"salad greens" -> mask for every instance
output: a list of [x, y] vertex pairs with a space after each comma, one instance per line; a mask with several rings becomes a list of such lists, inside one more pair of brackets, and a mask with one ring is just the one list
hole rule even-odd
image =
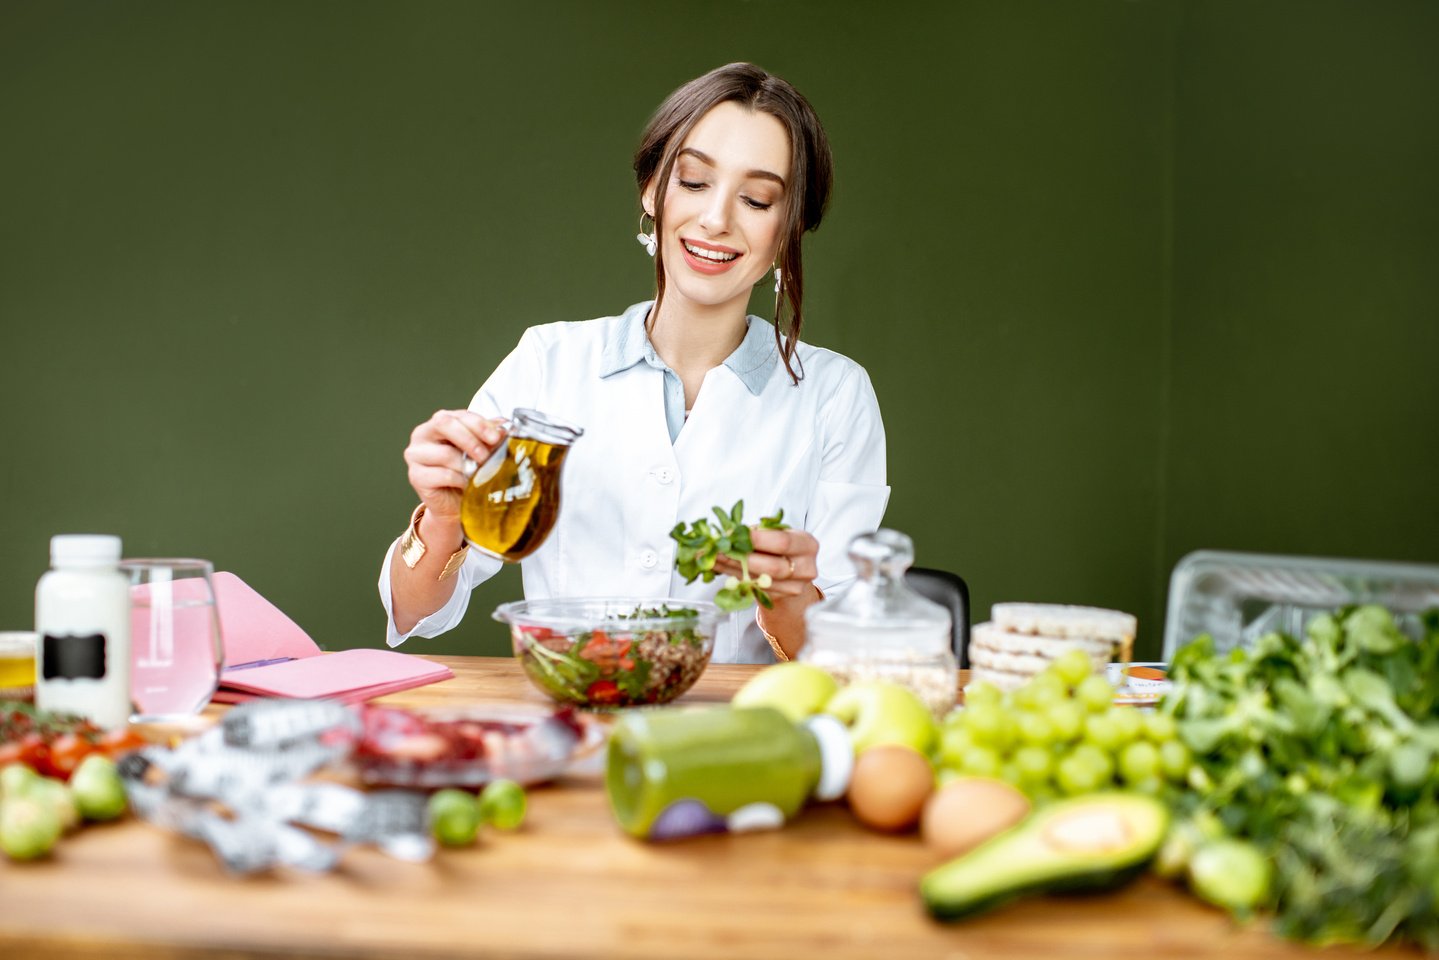
[[1387, 609], [1361, 605], [1314, 618], [1302, 639], [1278, 633], [1265, 634], [1251, 649], [1216, 657], [1211, 637], [1202, 635], [1176, 653], [1169, 675], [1175, 685], [1159, 708], [1176, 719], [1179, 735], [1196, 756], [1185, 787], [1172, 798], [1177, 814], [1212, 838], [1217, 834], [1253, 845], [1273, 867], [1272, 880], [1254, 906], [1271, 908], [1281, 934], [1314, 943], [1412, 941], [1439, 951], [1439, 649], [1439, 610], [1424, 614], [1420, 639], [1405, 636]]
[[[700, 578], [707, 584], [716, 578], [715, 565], [721, 555], [728, 556], [741, 566], [742, 577], [728, 577], [715, 598], [715, 603], [722, 609], [732, 612], [744, 609], [756, 602], [767, 609], [773, 608], [773, 602], [766, 591], [772, 580], [766, 573], [752, 579], [749, 571], [748, 557], [754, 550], [749, 527], [743, 522], [743, 499], [736, 502], [728, 513], [718, 506], [712, 508], [719, 523], [712, 525], [707, 517], [696, 520], [687, 528], [681, 521], [669, 534], [677, 543], [676, 568], [689, 584]], [[782, 530], [789, 527], [782, 522], [784, 513], [782, 509], [774, 517], [762, 517], [759, 528]]]
[[[707, 659], [704, 637], [692, 622], [699, 610], [663, 605], [651, 608], [638, 606], [632, 612], [613, 617], [614, 626], [567, 635], [537, 626], [518, 627], [527, 640], [520, 650], [521, 664], [534, 681], [560, 701], [589, 706], [622, 706], [665, 702], [690, 684]], [[630, 631], [619, 623], [623, 621], [675, 620], [677, 626], [664, 628], [646, 626]]]

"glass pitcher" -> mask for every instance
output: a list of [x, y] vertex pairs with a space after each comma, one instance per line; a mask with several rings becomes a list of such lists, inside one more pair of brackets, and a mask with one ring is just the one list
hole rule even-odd
[[465, 471], [470, 478], [462, 494], [461, 521], [466, 541], [479, 550], [509, 562], [517, 562], [537, 550], [551, 531], [559, 514], [561, 494], [560, 478], [564, 460], [571, 444], [583, 434], [583, 429], [532, 409], [517, 408], [507, 423], [508, 436], [482, 465], [466, 458]]
[[952, 646], [952, 619], [949, 611], [912, 591], [904, 582], [904, 572], [913, 564], [913, 542], [908, 536], [893, 530], [883, 529], [853, 538], [848, 553], [860, 578], [846, 591], [810, 607], [805, 613], [807, 638], [798, 658], [823, 668], [843, 683], [877, 678], [908, 686], [938, 718], [955, 706], [959, 667]]

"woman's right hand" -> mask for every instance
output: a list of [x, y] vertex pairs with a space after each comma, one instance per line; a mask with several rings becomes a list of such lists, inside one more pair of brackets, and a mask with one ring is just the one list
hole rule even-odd
[[440, 410], [412, 431], [409, 444], [403, 453], [408, 469], [408, 480], [426, 509], [426, 514], [434, 519], [459, 523], [461, 498], [467, 479], [463, 471], [463, 461], [466, 456], [477, 463], [483, 464], [506, 435], [499, 422], [488, 420], [469, 410]]

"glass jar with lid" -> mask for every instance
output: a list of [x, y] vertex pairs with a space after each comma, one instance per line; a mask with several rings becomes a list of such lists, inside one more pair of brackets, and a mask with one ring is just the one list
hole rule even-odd
[[952, 648], [952, 619], [949, 611], [914, 592], [904, 582], [904, 572], [913, 564], [913, 540], [894, 530], [882, 529], [855, 537], [848, 551], [859, 578], [848, 590], [810, 607], [806, 612], [807, 638], [798, 658], [827, 670], [842, 683], [874, 679], [893, 681], [908, 687], [939, 717], [955, 706], [959, 665]]

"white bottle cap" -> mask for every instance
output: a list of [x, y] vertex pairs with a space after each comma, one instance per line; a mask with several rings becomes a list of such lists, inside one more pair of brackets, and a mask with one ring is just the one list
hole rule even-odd
[[819, 782], [813, 791], [814, 799], [821, 801], [836, 800], [844, 794], [850, 782], [854, 764], [854, 747], [847, 728], [838, 718], [827, 714], [818, 714], [805, 720], [804, 725], [814, 736], [820, 749], [821, 759], [821, 773]]
[[121, 540], [118, 536], [91, 534], [54, 535], [50, 542], [51, 563], [52, 567], [71, 566], [113, 566], [120, 561], [122, 549]]

